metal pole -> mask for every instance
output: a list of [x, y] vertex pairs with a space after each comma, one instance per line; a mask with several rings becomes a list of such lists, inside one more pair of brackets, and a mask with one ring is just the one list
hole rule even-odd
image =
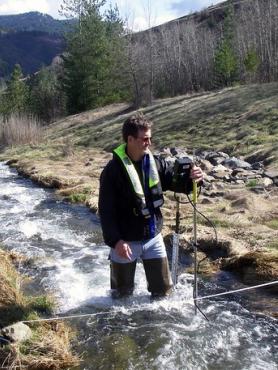
[[[193, 298], [197, 300], [198, 294], [198, 286], [197, 267], [197, 214], [196, 210], [197, 200], [197, 185], [196, 181], [193, 180], [193, 202], [194, 206], [193, 213], [193, 231], [194, 235], [193, 239], [194, 255], [194, 279]], [[195, 316], [197, 313], [197, 309], [196, 302], [194, 299], [195, 307]]]
[[171, 269], [173, 285], [175, 286], [177, 284], [178, 276], [178, 269], [179, 249], [179, 235], [180, 215], [180, 208], [179, 210], [180, 205], [179, 201], [179, 197], [177, 194], [176, 209], [176, 220], [175, 231], [173, 234], [173, 241], [172, 254]]

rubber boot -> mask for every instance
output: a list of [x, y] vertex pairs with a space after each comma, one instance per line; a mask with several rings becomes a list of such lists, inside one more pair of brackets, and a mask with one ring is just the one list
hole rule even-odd
[[134, 288], [134, 280], [136, 265], [136, 261], [129, 263], [118, 263], [111, 261], [110, 266], [110, 278], [112, 293], [112, 298], [120, 298], [132, 295]]
[[167, 296], [171, 291], [172, 286], [173, 286], [167, 257], [162, 258], [158, 258], [154, 259], [143, 260], [143, 263], [147, 280], [148, 286], [148, 291], [151, 292], [152, 298], [159, 298]]

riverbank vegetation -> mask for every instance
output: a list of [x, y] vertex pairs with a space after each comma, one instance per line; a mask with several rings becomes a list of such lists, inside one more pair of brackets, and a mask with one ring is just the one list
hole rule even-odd
[[[37, 370], [54, 369], [65, 369], [71, 366], [78, 364], [78, 359], [71, 351], [71, 340], [73, 336], [71, 330], [64, 324], [60, 322], [56, 324], [52, 323], [30, 323], [29, 325], [32, 330], [32, 337], [26, 341], [7, 344], [0, 347], [0, 366], [8, 369], [21, 368], [25, 368]], [[50, 315], [53, 311], [54, 304], [52, 300], [45, 296], [33, 297], [25, 296], [21, 289], [25, 278], [16, 271], [15, 267], [19, 262], [24, 263], [24, 257], [18, 256], [17, 254], [6, 251], [0, 248], [0, 327], [2, 328], [12, 324], [26, 320], [33, 320], [45, 315]]]

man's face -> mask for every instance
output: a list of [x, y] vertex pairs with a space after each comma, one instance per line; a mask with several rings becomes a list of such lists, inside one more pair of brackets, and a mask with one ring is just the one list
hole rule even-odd
[[128, 136], [128, 151], [131, 156], [135, 160], [139, 160], [147, 153], [149, 148], [151, 144], [151, 130], [149, 129], [147, 130], [139, 130], [136, 138], [132, 136]]

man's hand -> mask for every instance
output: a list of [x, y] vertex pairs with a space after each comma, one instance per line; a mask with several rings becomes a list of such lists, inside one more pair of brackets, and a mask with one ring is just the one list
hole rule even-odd
[[131, 260], [131, 256], [132, 254], [129, 244], [122, 240], [119, 240], [116, 244], [115, 246], [115, 250], [117, 254], [121, 257], [126, 259]]
[[190, 173], [190, 177], [191, 179], [196, 181], [198, 183], [202, 181], [204, 177], [204, 176], [203, 172], [201, 168], [194, 165], [191, 170]]

